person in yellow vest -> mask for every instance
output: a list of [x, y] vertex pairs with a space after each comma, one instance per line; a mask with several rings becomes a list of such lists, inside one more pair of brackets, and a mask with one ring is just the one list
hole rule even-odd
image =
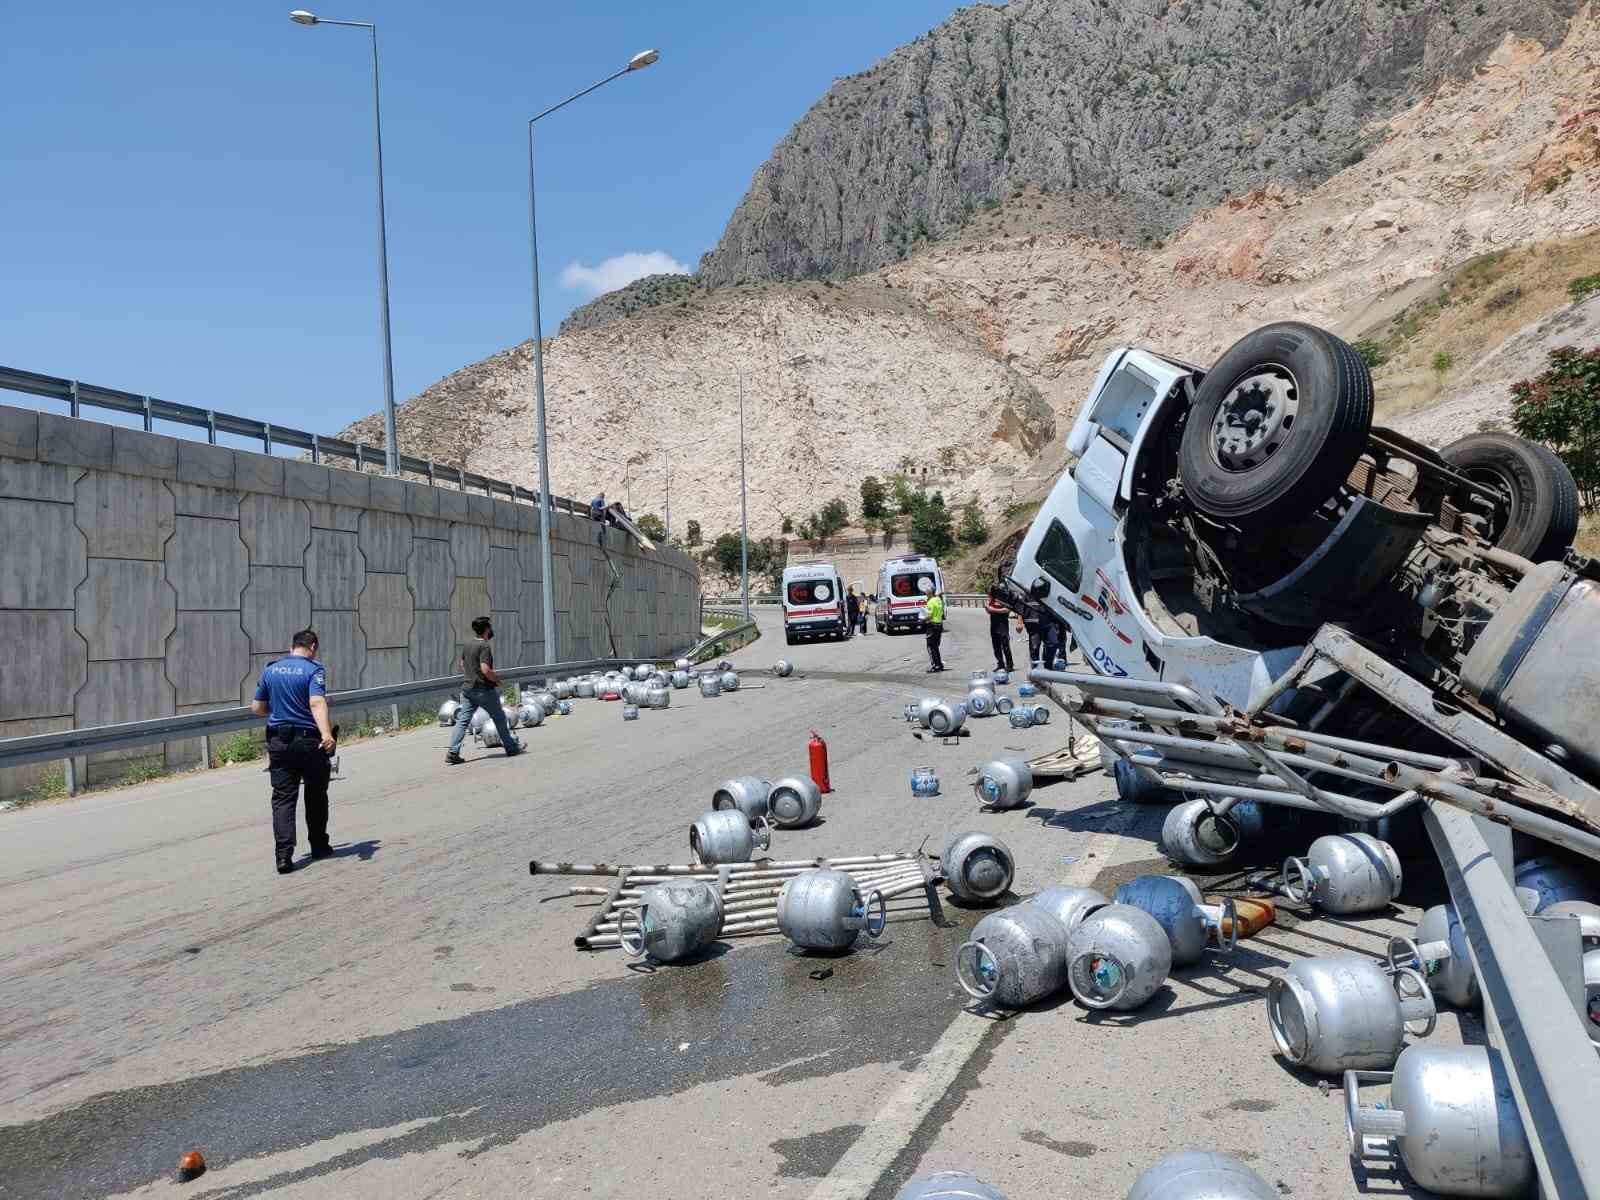
[[940, 651], [945, 613], [945, 606], [942, 596], [934, 592], [931, 580], [923, 578], [918, 585], [927, 597], [923, 609], [923, 618], [926, 628], [926, 642], [930, 663], [927, 673], [937, 673], [945, 670]]

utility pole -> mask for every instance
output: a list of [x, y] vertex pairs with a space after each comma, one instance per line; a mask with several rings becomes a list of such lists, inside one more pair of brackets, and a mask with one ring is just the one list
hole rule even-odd
[[743, 388], [742, 383], [742, 372], [736, 372], [738, 386], [740, 442], [741, 524], [741, 589], [744, 620], [751, 620], [748, 568], [748, 547], [746, 473], [746, 454]]
[[667, 534], [667, 540], [670, 544], [671, 534], [670, 489], [671, 472], [670, 465], [670, 454], [666, 459], [666, 488], [665, 511], [665, 523]]

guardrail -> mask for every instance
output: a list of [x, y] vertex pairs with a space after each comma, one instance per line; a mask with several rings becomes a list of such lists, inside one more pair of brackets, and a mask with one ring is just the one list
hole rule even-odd
[[719, 631], [704, 638], [683, 656], [696, 663], [710, 657], [727, 642], [739, 639], [733, 648], [737, 649], [756, 639], [744, 635], [759, 634], [756, 622], [748, 621], [728, 629]]
[[[368, 466], [386, 467], [386, 456], [383, 448], [309, 432], [136, 393], [0, 366], [0, 389], [67, 402], [72, 417], [78, 418], [85, 407], [141, 416], [143, 430], [152, 433], [155, 420], [206, 430], [208, 443], [216, 444], [218, 432], [259, 440], [268, 455], [275, 446], [287, 446], [308, 452], [314, 464], [330, 458], [352, 462], [358, 471]], [[477, 490], [516, 501], [537, 503], [538, 491], [430, 460], [401, 454], [398, 459], [400, 471], [419, 477], [436, 486], [452, 484], [462, 491]], [[590, 510], [587, 504], [568, 498], [551, 495], [552, 508], [585, 517]]]
[[[948, 593], [944, 594], [947, 606], [962, 607], [982, 607], [986, 599], [986, 593]], [[730, 597], [707, 597], [703, 602], [704, 608], [731, 609], [742, 610], [743, 602], [740, 596], [735, 595]], [[777, 594], [751, 595], [750, 601], [751, 605], [777, 605], [781, 600]]]

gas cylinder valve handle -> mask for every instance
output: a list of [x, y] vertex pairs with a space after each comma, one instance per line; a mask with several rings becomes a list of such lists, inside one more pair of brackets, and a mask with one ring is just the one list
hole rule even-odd
[[1393, 1081], [1393, 1071], [1348, 1070], [1344, 1073], [1345, 1121], [1350, 1156], [1353, 1161], [1362, 1162], [1367, 1158], [1366, 1138], [1370, 1136], [1391, 1139], [1403, 1136], [1406, 1131], [1405, 1113], [1397, 1109], [1383, 1109], [1359, 1106], [1359, 1088], [1364, 1083], [1385, 1083]]
[[[987, 1001], [992, 997], [1000, 982], [1001, 972], [1000, 964], [988, 947], [980, 941], [968, 941], [959, 946], [956, 963], [958, 983], [968, 995], [979, 1001]], [[973, 960], [970, 979], [966, 968], [969, 957]], [[985, 971], [985, 959], [988, 965]]]
[[[864, 909], [868, 911], [865, 927], [865, 931], [869, 939], [876, 940], [885, 932], [887, 924], [887, 904], [882, 891], [875, 888], [869, 893], [864, 902]], [[870, 910], [876, 907], [876, 917], [874, 918]]]
[[755, 847], [763, 852], [770, 848], [772, 840], [772, 827], [766, 817], [758, 816], [750, 821]]
[[1230, 953], [1236, 948], [1239, 938], [1239, 923], [1235, 902], [1232, 897], [1223, 897], [1217, 906], [1201, 906], [1206, 913], [1214, 931], [1218, 949], [1224, 953]]
[[1387, 954], [1387, 968], [1391, 974], [1408, 967], [1414, 968], [1427, 975], [1434, 963], [1448, 959], [1453, 955], [1447, 941], [1437, 941], [1420, 943], [1402, 936], [1395, 936], [1390, 939]]
[[[1297, 903], [1311, 903], [1317, 889], [1317, 879], [1308, 861], [1304, 858], [1290, 856], [1284, 860], [1280, 885], [1283, 892], [1288, 898]], [[1297, 891], [1291, 880], [1291, 872], [1298, 877], [1302, 888]]]
[[1110, 1009], [1119, 1001], [1131, 983], [1126, 964], [1114, 956], [1100, 951], [1090, 950], [1080, 955], [1068, 964], [1069, 978], [1082, 981], [1085, 977], [1099, 986], [1101, 981], [1097, 976], [1097, 965], [1108, 964], [1115, 970], [1116, 982], [1114, 989], [1108, 991], [1103, 995], [1090, 995], [1088, 986], [1084, 986], [1081, 991], [1074, 987], [1073, 992], [1084, 1005], [1092, 1009]]
[[631, 958], [638, 958], [644, 956], [646, 949], [646, 933], [644, 927], [644, 916], [648, 905], [642, 904], [636, 907], [624, 908], [619, 911], [617, 924], [620, 945], [626, 955]]
[[[1416, 1038], [1424, 1038], [1430, 1035], [1437, 1025], [1437, 1009], [1431, 990], [1421, 972], [1411, 967], [1402, 967], [1392, 975], [1392, 981], [1400, 1004], [1401, 1016], [1407, 1033]], [[1401, 981], [1414, 981], [1417, 990], [1408, 994]], [[1411, 1025], [1420, 1021], [1423, 1026], [1420, 1030], [1414, 1030]]]
[[1003, 787], [997, 783], [992, 775], [986, 773], [978, 776], [973, 785], [974, 796], [978, 799], [980, 809], [986, 807], [992, 807], [1003, 791]]

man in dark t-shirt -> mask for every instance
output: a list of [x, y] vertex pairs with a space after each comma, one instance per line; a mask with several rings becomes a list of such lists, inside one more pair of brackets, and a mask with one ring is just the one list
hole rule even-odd
[[462, 702], [457, 712], [456, 721], [445, 760], [448, 765], [459, 765], [465, 761], [459, 752], [476, 709], [485, 709], [493, 722], [507, 757], [522, 753], [521, 743], [511, 735], [501, 701], [499, 690], [500, 680], [494, 670], [491, 643], [494, 635], [491, 621], [487, 616], [473, 619], [472, 628], [477, 640], [467, 644], [462, 653], [463, 681]]

